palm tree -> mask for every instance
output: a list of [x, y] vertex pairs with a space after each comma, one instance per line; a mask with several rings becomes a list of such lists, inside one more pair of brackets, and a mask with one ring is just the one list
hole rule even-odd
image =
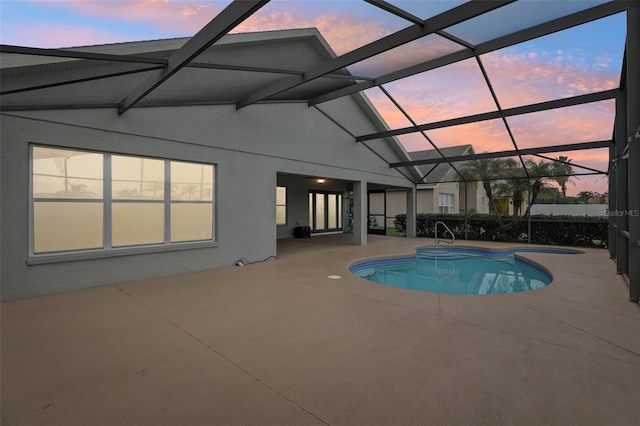
[[552, 163], [541, 160], [537, 163], [531, 159], [525, 161], [525, 164], [528, 170], [529, 175], [531, 179], [530, 183], [531, 185], [531, 202], [527, 209], [526, 214], [528, 217], [530, 214], [531, 207], [535, 202], [536, 198], [542, 193], [547, 186], [548, 181], [554, 179], [553, 174], [554, 171]]
[[522, 205], [524, 202], [529, 191], [529, 183], [523, 169], [517, 166], [517, 164], [514, 160], [510, 160], [513, 161], [512, 168], [509, 174], [514, 178], [500, 182], [495, 185], [497, 194], [501, 195], [511, 197], [513, 205], [513, 215], [514, 217], [519, 215], [522, 209]]
[[461, 166], [459, 170], [464, 179], [470, 181], [476, 180], [481, 181], [485, 190], [489, 202], [490, 212], [498, 214], [498, 210], [495, 203], [492, 186], [492, 180], [505, 175], [505, 169], [509, 169], [512, 167], [511, 163], [514, 160], [495, 158], [488, 158], [468, 161]]
[[573, 161], [566, 156], [560, 156], [556, 159], [559, 161], [553, 163], [552, 170], [555, 175], [553, 179], [560, 185], [563, 196], [566, 197], [567, 183], [571, 183], [575, 185], [575, 183], [570, 180], [574, 172], [570, 162]]

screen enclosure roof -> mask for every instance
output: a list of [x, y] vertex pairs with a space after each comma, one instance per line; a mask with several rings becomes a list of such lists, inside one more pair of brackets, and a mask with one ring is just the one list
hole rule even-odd
[[[2, 111], [61, 108], [115, 108], [121, 116], [132, 108], [167, 105], [231, 104], [240, 109], [271, 102], [303, 102], [327, 115], [360, 143], [375, 151], [378, 144], [393, 140], [407, 152], [406, 161], [380, 157], [417, 184], [434, 184], [448, 176], [456, 181], [481, 180], [480, 175], [468, 172], [474, 162], [507, 159], [519, 169], [493, 173], [491, 179], [512, 178], [527, 179], [555, 175], [568, 166], [575, 191], [601, 188], [605, 192], [615, 113], [615, 99], [624, 75], [627, 1], [582, 0], [408, 1], [341, 1], [240, 0], [201, 2], [209, 17], [199, 29], [167, 39], [154, 39], [154, 33], [138, 41], [106, 40], [104, 44], [78, 47], [25, 46], [19, 42], [1, 45]], [[345, 96], [355, 96], [374, 106], [384, 125], [375, 133], [364, 133], [330, 113], [330, 104]], [[541, 161], [550, 163], [553, 173], [538, 166]]]

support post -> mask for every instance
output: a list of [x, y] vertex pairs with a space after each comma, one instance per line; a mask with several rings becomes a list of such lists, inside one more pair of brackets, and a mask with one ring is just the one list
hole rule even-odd
[[[468, 196], [468, 190], [469, 182], [464, 182], [465, 194], [464, 223], [464, 239], [467, 240], [468, 238], [468, 201], [469, 203]], [[474, 183], [475, 186], [478, 183]], [[478, 205], [474, 203], [474, 205], [476, 205], [477, 206]]]
[[627, 161], [621, 160], [620, 158], [626, 145], [627, 131], [627, 114], [626, 87], [616, 99], [615, 144], [615, 155], [614, 159], [618, 159], [614, 178], [616, 187], [615, 198], [615, 209], [612, 213], [614, 216], [613, 220], [616, 226], [615, 240], [616, 250], [616, 270], [619, 275], [628, 275], [628, 240], [623, 233], [628, 231], [627, 222], [628, 217], [624, 215], [628, 209], [627, 198], [628, 194], [627, 181]]
[[610, 162], [608, 172], [609, 170], [608, 181], [608, 248], [611, 259], [616, 259], [617, 247], [616, 241], [617, 239], [617, 232], [615, 220], [615, 216], [612, 212], [616, 212], [616, 190], [617, 192], [616, 183], [616, 177], [617, 171], [614, 164], [611, 161], [616, 158], [616, 153], [615, 140], [609, 148], [609, 158]]
[[640, 2], [630, 2], [627, 11], [627, 42], [626, 46], [627, 58], [627, 136], [630, 137], [629, 143], [627, 167], [628, 177], [626, 190], [628, 194], [628, 215], [629, 235], [628, 272], [630, 288], [630, 300], [638, 303], [640, 296], [640, 242], [640, 137], [635, 137], [640, 131], [640, 28]]
[[415, 184], [413, 188], [406, 190], [406, 237], [411, 238], [415, 238], [417, 235], [417, 189]]
[[354, 203], [353, 210], [353, 244], [363, 246], [367, 244], [367, 238], [368, 224], [367, 217], [368, 213], [367, 192], [367, 181], [355, 181], [353, 188]]

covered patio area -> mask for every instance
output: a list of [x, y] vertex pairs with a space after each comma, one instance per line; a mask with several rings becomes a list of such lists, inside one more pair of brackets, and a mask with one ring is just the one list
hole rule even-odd
[[[350, 274], [346, 266], [353, 261], [372, 256], [407, 253], [431, 240], [369, 235], [368, 246], [352, 246], [349, 234], [278, 241], [278, 260], [25, 299], [2, 304], [2, 423], [6, 425], [170, 425], [181, 424], [268, 425], [569, 424], [596, 425], [606, 424], [631, 425], [640, 422], [637, 402], [640, 398], [640, 308], [628, 300], [628, 288], [606, 250], [586, 249], [568, 262], [564, 256], [530, 253], [528, 257], [546, 266], [555, 275], [552, 285], [527, 293], [486, 296], [455, 295], [404, 290], [372, 283]], [[475, 246], [506, 247], [513, 244], [457, 242]], [[327, 279], [330, 274], [342, 275], [340, 280]]]

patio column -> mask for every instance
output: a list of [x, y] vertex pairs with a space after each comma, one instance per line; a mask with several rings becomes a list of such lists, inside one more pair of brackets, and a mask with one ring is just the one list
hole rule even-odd
[[367, 181], [355, 181], [353, 187], [353, 194], [354, 198], [353, 203], [353, 245], [367, 245], [367, 236], [368, 224], [367, 217], [368, 211], [367, 188]]
[[627, 191], [628, 195], [629, 221], [629, 269], [630, 301], [639, 302], [640, 292], [640, 247], [640, 136], [640, 73], [640, 29], [638, 24], [640, 20], [640, 2], [631, 2], [627, 10], [627, 43], [626, 47], [627, 55], [627, 135], [630, 139], [628, 143], [629, 149]]
[[417, 216], [417, 190], [414, 184], [413, 188], [406, 190], [406, 237], [415, 238], [417, 233]]
[[[628, 273], [628, 241], [624, 233], [628, 231], [627, 224], [627, 218], [624, 214], [628, 209], [627, 170], [627, 162], [619, 160], [626, 145], [627, 133], [627, 115], [626, 111], [627, 107], [626, 89], [623, 89], [616, 99], [615, 142], [615, 154], [614, 158], [618, 160], [615, 166], [615, 175], [609, 178], [615, 180], [615, 209], [613, 210], [614, 216], [612, 220], [616, 227], [615, 238], [616, 268], [617, 273], [622, 275]], [[609, 197], [613, 196], [610, 192]]]

